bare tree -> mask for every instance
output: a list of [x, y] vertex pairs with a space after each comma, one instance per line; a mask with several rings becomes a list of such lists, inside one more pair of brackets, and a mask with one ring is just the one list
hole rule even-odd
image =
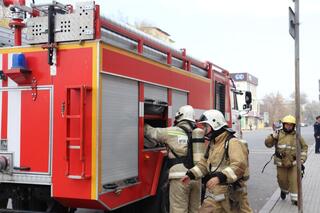
[[[304, 105], [308, 103], [308, 98], [307, 94], [303, 93], [301, 93], [300, 96], [300, 101], [301, 105]], [[292, 102], [295, 102], [295, 93], [292, 93], [290, 96]]]
[[262, 100], [261, 108], [261, 112], [268, 112], [269, 114], [269, 122], [272, 123], [279, 120], [285, 116], [286, 115], [287, 115], [291, 108], [290, 105], [279, 92], [277, 94], [271, 93], [272, 94], [267, 94]]
[[[300, 96], [301, 112], [301, 122], [304, 122], [306, 120], [305, 113], [305, 108], [306, 104], [308, 104], [309, 103], [307, 94], [303, 93], [301, 93]], [[292, 93], [290, 96], [291, 99], [290, 102], [291, 105], [289, 113], [293, 115], [295, 114], [295, 93]]]
[[304, 108], [304, 117], [306, 122], [310, 124], [313, 124], [315, 121], [316, 116], [319, 116], [320, 114], [320, 102], [312, 101], [311, 103], [307, 103]]

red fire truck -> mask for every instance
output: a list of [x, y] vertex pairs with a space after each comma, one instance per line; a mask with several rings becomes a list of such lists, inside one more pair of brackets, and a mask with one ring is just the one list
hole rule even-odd
[[9, 24], [14, 34], [8, 29], [1, 29], [0, 67], [0, 129], [1, 133], [0, 150], [0, 207], [6, 208], [10, 199], [13, 209], [54, 212], [71, 212], [76, 208], [90, 208], [131, 212], [163, 212], [160, 207], [165, 199], [163, 189], [166, 181], [165, 148], [160, 146], [146, 146], [144, 142], [143, 125], [147, 123], [160, 127], [172, 126], [174, 114], [181, 105], [190, 104], [195, 108], [197, 117], [205, 110], [213, 108], [223, 111], [230, 126], [235, 125], [237, 107], [234, 88], [230, 82], [229, 72], [210, 62], [202, 61], [188, 55], [185, 50], [178, 50], [131, 27], [100, 16], [100, 7], [92, 2], [81, 2], [74, 6], [55, 3], [26, 6], [24, 0], [0, 0], [0, 5], [11, 8], [12, 18]]

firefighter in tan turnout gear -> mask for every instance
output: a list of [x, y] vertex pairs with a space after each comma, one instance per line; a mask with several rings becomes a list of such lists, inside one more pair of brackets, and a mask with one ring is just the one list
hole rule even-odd
[[[275, 146], [274, 162], [277, 167], [277, 177], [279, 186], [281, 190], [280, 198], [284, 200], [289, 192], [291, 196], [291, 200], [294, 205], [297, 205], [298, 193], [297, 179], [296, 150], [296, 139], [295, 141], [296, 134], [295, 129], [296, 121], [294, 117], [290, 115], [288, 115], [281, 120], [283, 125], [282, 129], [277, 131], [267, 137], [265, 141], [265, 145], [270, 148]], [[302, 169], [304, 169], [303, 163], [307, 160], [307, 153], [308, 147], [303, 138], [301, 136], [300, 140], [301, 148], [301, 159]]]
[[236, 133], [227, 127], [227, 123], [222, 113], [217, 110], [207, 110], [200, 118], [200, 122], [199, 123], [203, 125], [206, 136], [209, 140], [207, 150], [203, 158], [192, 168], [187, 172], [185, 177], [181, 179], [186, 185], [190, 180], [199, 179], [203, 177], [206, 183], [206, 188], [205, 199], [198, 213], [248, 212], [252, 212], [248, 202], [247, 194], [246, 181], [249, 177], [248, 162], [248, 150], [246, 146], [232, 134]]
[[146, 124], [144, 129], [145, 137], [156, 141], [165, 144], [168, 150], [169, 166], [169, 191], [170, 213], [197, 213], [200, 206], [200, 181], [192, 181], [189, 185], [185, 185], [179, 180], [184, 176], [187, 171], [187, 168], [191, 168], [193, 164], [190, 151], [192, 132], [195, 127], [194, 110], [189, 104], [181, 107], [176, 114], [175, 119], [174, 126], [166, 128], [154, 128], [147, 124]]

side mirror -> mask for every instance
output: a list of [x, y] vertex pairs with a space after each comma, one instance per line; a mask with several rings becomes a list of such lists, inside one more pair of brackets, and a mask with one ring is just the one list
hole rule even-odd
[[243, 105], [243, 109], [245, 110], [249, 109], [250, 112], [252, 109], [252, 104], [251, 106], [252, 100], [252, 95], [250, 91], [246, 91], [245, 94], [245, 104]]
[[249, 106], [252, 102], [252, 95], [250, 91], [246, 91], [245, 94], [245, 99], [246, 105], [248, 105]]

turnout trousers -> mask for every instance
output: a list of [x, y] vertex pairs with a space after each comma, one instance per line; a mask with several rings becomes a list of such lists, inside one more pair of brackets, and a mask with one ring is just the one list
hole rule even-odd
[[200, 205], [200, 196], [201, 180], [194, 180], [190, 181], [190, 184], [186, 185], [183, 184], [180, 180], [181, 179], [171, 179], [170, 182], [169, 194], [170, 206], [170, 213], [198, 213], [198, 212]]
[[298, 196], [297, 175], [297, 167], [295, 164], [294, 166], [286, 168], [284, 167], [277, 167], [277, 178], [279, 186], [281, 190], [282, 191], [286, 193], [290, 193], [291, 199], [293, 201], [297, 201]]

